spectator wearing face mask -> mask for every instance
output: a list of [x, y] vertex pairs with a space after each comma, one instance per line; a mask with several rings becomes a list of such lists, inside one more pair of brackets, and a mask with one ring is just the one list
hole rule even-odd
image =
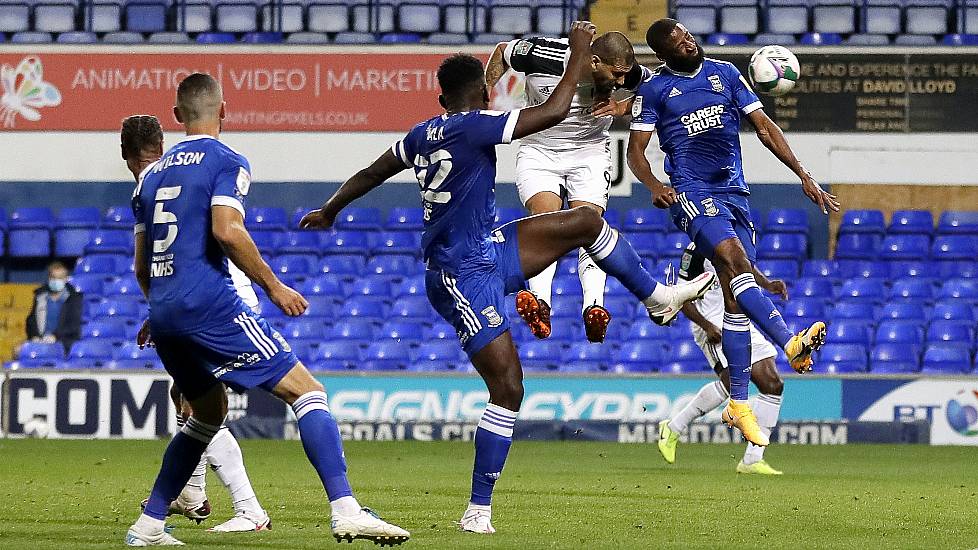
[[26, 322], [26, 332], [29, 340], [49, 343], [60, 342], [67, 352], [73, 343], [80, 338], [83, 301], [82, 294], [67, 282], [69, 274], [65, 265], [60, 262], [53, 262], [47, 269], [48, 279], [46, 284], [36, 289], [34, 303]]

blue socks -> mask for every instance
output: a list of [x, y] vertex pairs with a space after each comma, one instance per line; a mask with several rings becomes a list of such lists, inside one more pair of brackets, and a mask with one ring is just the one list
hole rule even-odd
[[657, 286], [656, 282], [641, 264], [641, 260], [628, 241], [604, 221], [601, 232], [595, 242], [583, 248], [603, 271], [619, 280], [628, 290], [640, 300], [644, 301], [650, 297]]
[[788, 342], [793, 336], [787, 327], [781, 314], [770, 299], [764, 295], [758, 286], [752, 273], [744, 273], [731, 279], [731, 291], [741, 309], [770, 340], [784, 349]]
[[344, 497], [352, 496], [352, 490], [346, 476], [347, 468], [343, 452], [341, 439], [337, 425], [329, 411], [326, 392], [316, 391], [303, 394], [291, 406], [297, 418], [300, 436], [306, 454], [319, 476], [331, 502]]
[[725, 312], [722, 329], [722, 351], [727, 360], [730, 380], [730, 399], [737, 401], [744, 401], [748, 400], [751, 369], [751, 349], [750, 322], [745, 314]]
[[475, 457], [472, 480], [471, 504], [486, 506], [490, 505], [494, 486], [502, 471], [512, 442], [513, 428], [518, 413], [488, 402], [475, 434]]
[[161, 468], [144, 511], [145, 515], [161, 521], [165, 519], [170, 504], [180, 493], [191, 477], [209, 443], [220, 428], [203, 423], [192, 416], [170, 442], [163, 456]]

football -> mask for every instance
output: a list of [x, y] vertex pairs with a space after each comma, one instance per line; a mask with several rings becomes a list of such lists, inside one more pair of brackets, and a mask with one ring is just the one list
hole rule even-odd
[[748, 69], [750, 79], [754, 87], [761, 93], [773, 96], [780, 96], [789, 92], [795, 85], [800, 75], [800, 65], [795, 55], [785, 47], [776, 45], [763, 46], [751, 56]]

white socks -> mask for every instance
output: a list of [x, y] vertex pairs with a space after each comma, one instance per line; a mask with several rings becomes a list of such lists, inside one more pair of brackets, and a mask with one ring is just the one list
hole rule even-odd
[[656, 282], [655, 288], [650, 296], [642, 301], [648, 311], [659, 311], [671, 305], [675, 297], [675, 290], [667, 285]]
[[604, 271], [599, 268], [592, 257], [583, 248], [579, 250], [578, 274], [583, 290], [583, 309], [585, 310], [592, 305], [604, 306], [604, 292], [607, 275]]
[[728, 398], [729, 394], [721, 381], [717, 380], [703, 386], [694, 397], [668, 424], [669, 429], [679, 434], [684, 434], [692, 421], [703, 416], [719, 406]]
[[239, 444], [231, 433], [225, 426], [212, 439], [205, 452], [205, 458], [215, 473], [229, 492], [235, 511], [257, 516], [262, 516], [263, 512], [249, 479], [243, 463], [243, 458]]
[[556, 274], [557, 264], [553, 263], [546, 268], [534, 277], [528, 280], [528, 288], [537, 298], [546, 301], [547, 304], [552, 306], [552, 292], [553, 280]]
[[[770, 436], [771, 433], [778, 420], [782, 399], [781, 395], [760, 394], [757, 398], [753, 410], [761, 430], [765, 436]], [[744, 455], [743, 460], [744, 464], [749, 465], [763, 460], [763, 454], [766, 447], [757, 446], [749, 443]]]
[[360, 513], [361, 507], [357, 500], [352, 496], [345, 496], [330, 502], [332, 516], [340, 516], [349, 517], [354, 516]]

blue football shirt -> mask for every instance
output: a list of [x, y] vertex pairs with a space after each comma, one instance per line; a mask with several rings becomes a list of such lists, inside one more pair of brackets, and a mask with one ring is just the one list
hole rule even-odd
[[423, 255], [429, 268], [442, 270], [454, 275], [493, 266], [496, 260], [490, 237], [496, 214], [495, 205], [496, 145], [511, 142], [520, 110], [504, 112], [481, 110], [436, 116], [416, 126], [402, 139], [392, 146], [392, 151], [406, 166], [414, 170], [421, 189], [422, 205], [424, 209]]
[[632, 112], [631, 130], [656, 132], [665, 157], [665, 172], [669, 175], [671, 184], [679, 191], [695, 190], [710, 193], [729, 193], [750, 194], [743, 175], [739, 131], [741, 117], [763, 107], [746, 80], [732, 63], [706, 58], [699, 69], [692, 74], [676, 73], [663, 65], [646, 77], [638, 89]]
[[150, 273], [150, 322], [154, 333], [167, 335], [191, 333], [223, 324], [231, 324], [241, 311], [247, 311], [234, 288], [224, 252], [212, 233], [211, 208], [218, 205], [232, 207], [244, 214], [244, 199], [250, 188], [250, 167], [246, 158], [218, 140], [208, 136], [190, 136], [167, 151], [160, 160], [145, 169], [134, 192], [132, 206], [136, 220], [135, 233], [145, 239], [147, 267]]

